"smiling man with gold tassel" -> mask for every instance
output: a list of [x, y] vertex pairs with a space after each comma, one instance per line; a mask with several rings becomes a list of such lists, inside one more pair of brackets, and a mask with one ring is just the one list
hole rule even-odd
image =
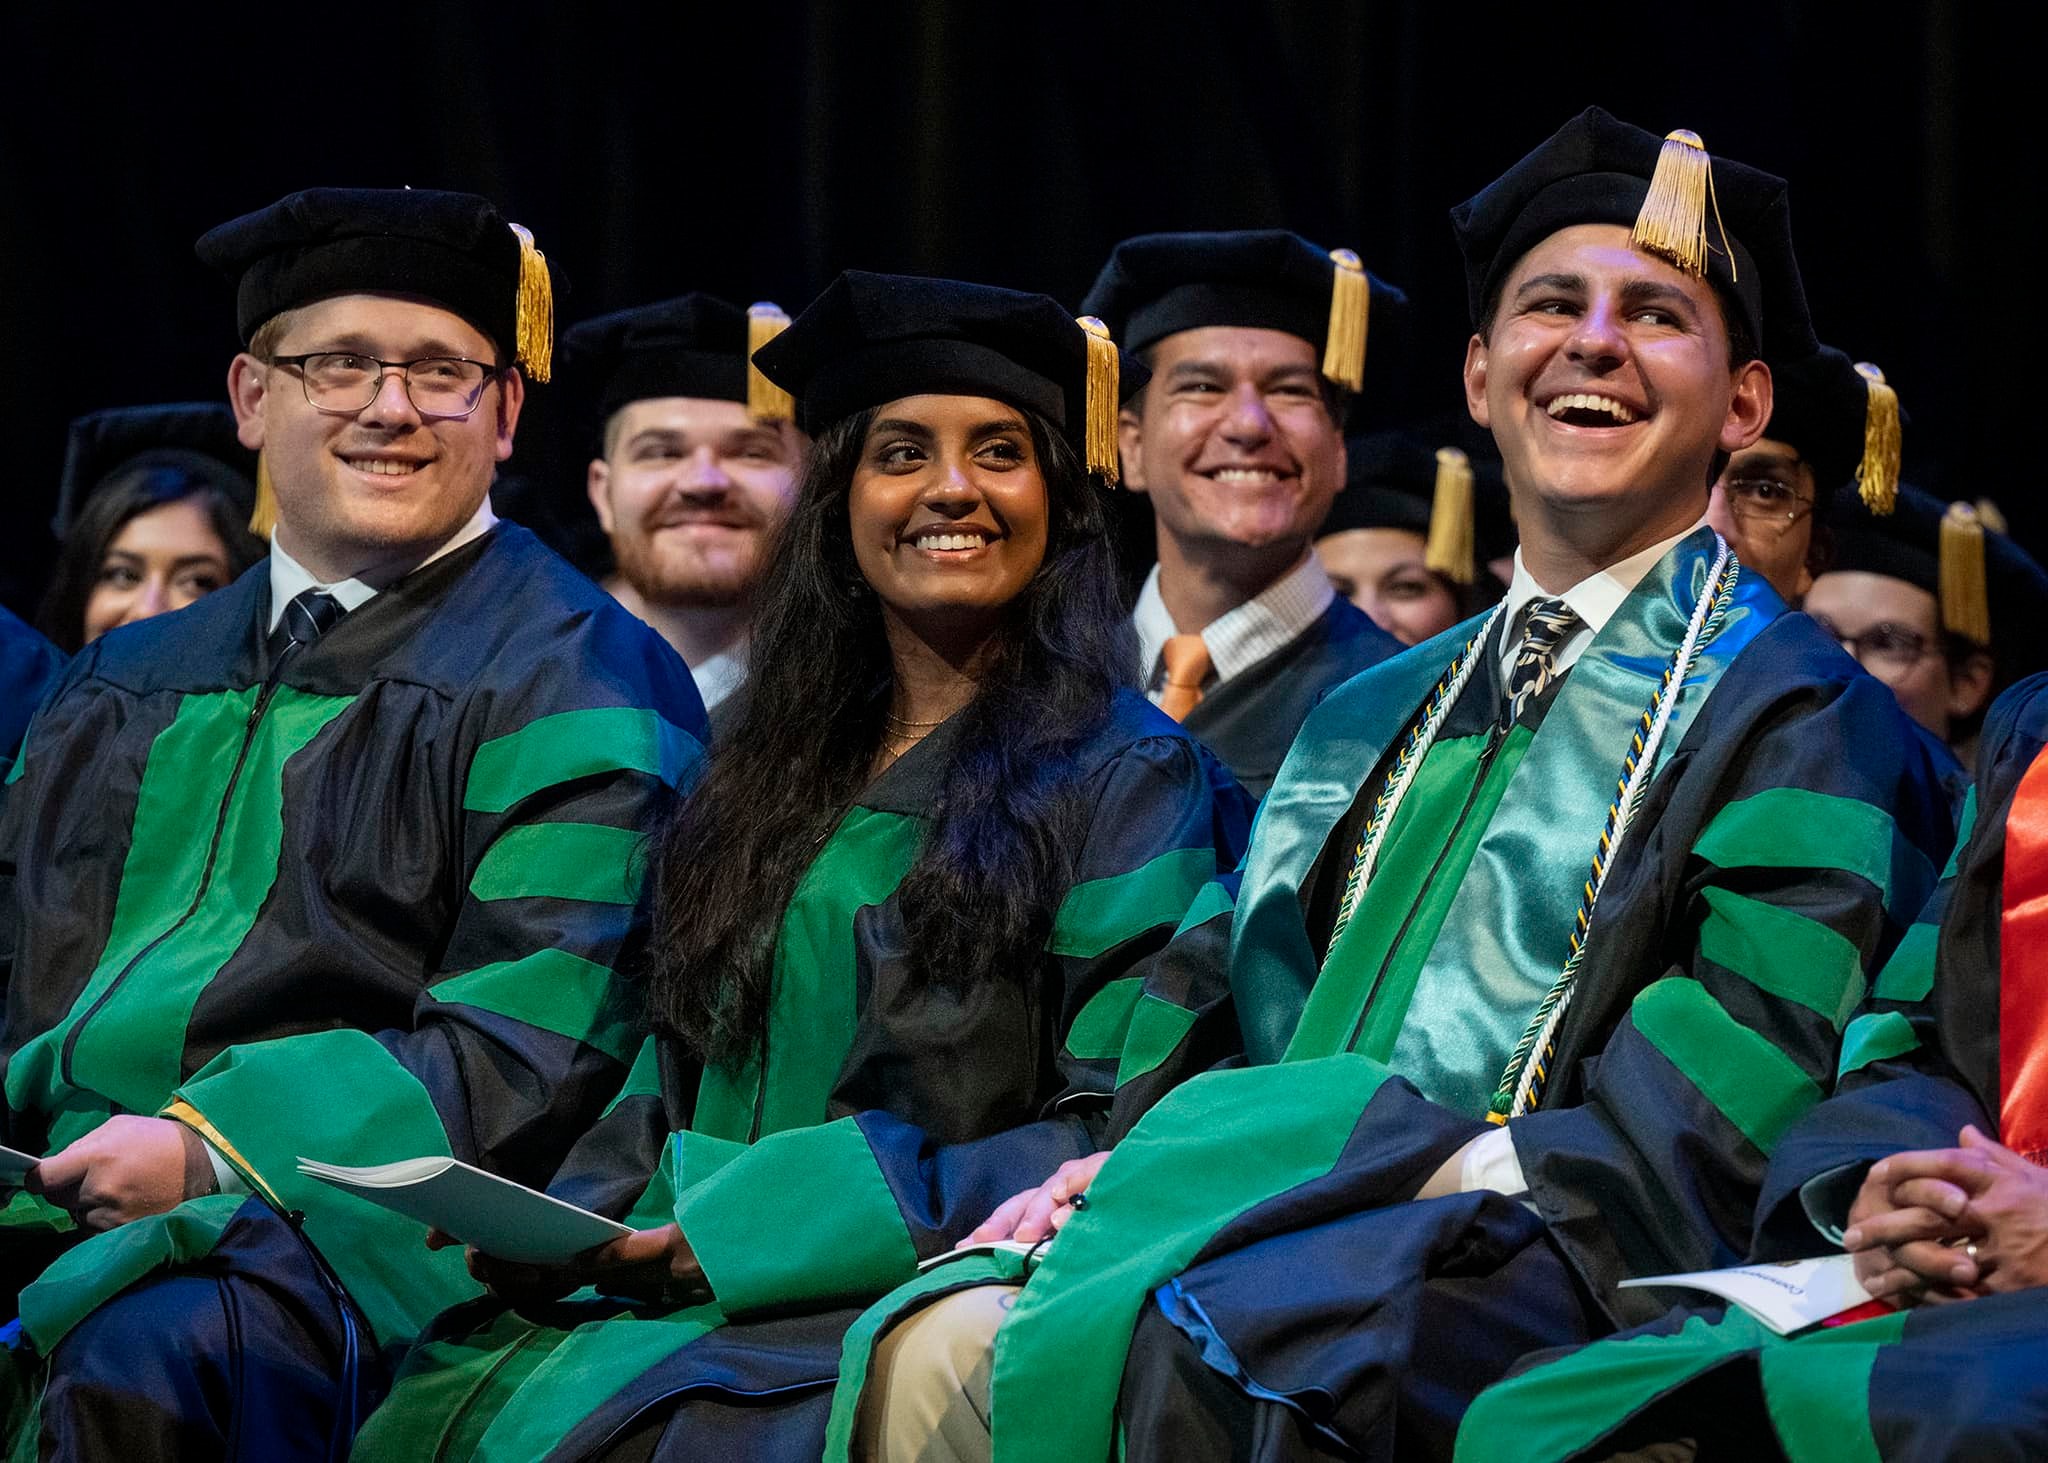
[[263, 453], [264, 562], [188, 609], [111, 631], [76, 659], [31, 728], [0, 822], [0, 871], [16, 879], [17, 938], [5, 996], [5, 1143], [39, 1159], [0, 1216], [0, 1256], [21, 1322], [7, 1337], [13, 1379], [38, 1378], [40, 1417], [10, 1415], [8, 1436], [60, 1458], [337, 1457], [383, 1382], [390, 1352], [444, 1305], [478, 1293], [456, 1254], [431, 1255], [409, 1223], [299, 1175], [298, 1155], [357, 1165], [446, 1153], [529, 1183], [544, 1182], [622, 1081], [639, 1040], [637, 1001], [613, 975], [645, 936], [637, 847], [701, 752], [703, 710], [683, 665], [656, 636], [489, 505], [492, 471], [511, 451], [528, 378], [546, 380], [552, 343], [551, 277], [530, 236], [471, 194], [316, 188], [221, 226], [199, 241], [200, 257], [237, 280], [242, 351], [227, 374], [241, 441]]
[[[998, 1262], [963, 1257], [875, 1308], [845, 1357], [837, 1438], [876, 1458], [1103, 1458], [1153, 1459], [1446, 1456], [1469, 1398], [1528, 1351], [1602, 1335], [1661, 1304], [1618, 1281], [1739, 1257], [1771, 1148], [1833, 1073], [1844, 1020], [1934, 884], [1953, 826], [1927, 747], [1879, 684], [1738, 561], [1702, 518], [1724, 459], [1765, 433], [1774, 359], [1813, 350], [1780, 180], [1708, 154], [1690, 132], [1659, 139], [1590, 109], [1454, 213], [1474, 324], [1464, 374], [1469, 411], [1499, 442], [1523, 540], [1504, 603], [1338, 688], [1311, 714], [1265, 802], [1240, 879], [1201, 898], [1131, 1023], [1114, 1146], [1002, 1206], [979, 1237], [1055, 1238], [1021, 1289], [1003, 1290]], [[1248, 1065], [1202, 1073], [1159, 1096], [1159, 1075], [1226, 1048], [1233, 1017]]]

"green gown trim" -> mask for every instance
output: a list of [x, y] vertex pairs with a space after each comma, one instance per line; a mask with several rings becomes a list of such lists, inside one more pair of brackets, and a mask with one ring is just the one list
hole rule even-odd
[[913, 816], [856, 806], [847, 813], [796, 886], [777, 940], [765, 1067], [758, 1060], [739, 1072], [708, 1066], [701, 1080], [692, 1126], [697, 1133], [743, 1142], [775, 1132], [824, 1121], [832, 1088], [850, 1050], [856, 1022], [856, 940], [853, 911], [887, 901], [914, 864], [923, 833], [923, 821]]

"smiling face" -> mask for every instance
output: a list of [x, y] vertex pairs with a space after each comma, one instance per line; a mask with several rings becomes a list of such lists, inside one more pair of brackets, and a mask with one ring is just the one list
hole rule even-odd
[[1415, 645], [1449, 628], [1461, 618], [1458, 600], [1445, 581], [1426, 567], [1426, 536], [1407, 529], [1384, 527], [1351, 529], [1321, 538], [1315, 544], [1316, 553], [1336, 590], [1403, 644]]
[[1141, 411], [1124, 411], [1120, 422], [1125, 486], [1150, 497], [1161, 535], [1192, 551], [1255, 551], [1291, 563], [1298, 559], [1344, 484], [1345, 458], [1341, 432], [1323, 393], [1317, 351], [1308, 341], [1284, 331], [1247, 327], [1207, 327], [1171, 334], [1156, 345]]
[[736, 401], [678, 397], [646, 399], [623, 406], [606, 428], [607, 455], [589, 464], [588, 494], [614, 550], [620, 575], [650, 604], [681, 608], [718, 608], [744, 603], [760, 576], [767, 548], [792, 506], [802, 450], [799, 434], [787, 423], [755, 423]]
[[107, 547], [85, 607], [83, 640], [90, 642], [115, 627], [180, 609], [229, 582], [232, 577], [227, 551], [197, 497], [186, 497], [140, 513], [126, 523]]
[[1730, 366], [1727, 328], [1712, 286], [1631, 247], [1627, 228], [1602, 224], [1569, 226], [1537, 243], [1508, 273], [1488, 332], [1471, 339], [1464, 373], [1468, 407], [1499, 443], [1524, 540], [1547, 534], [1583, 538], [1582, 556], [1626, 544], [1628, 552], [1682, 530], [1702, 515], [1716, 457], [1748, 446], [1760, 436], [1770, 408], [1770, 374], [1759, 361]]
[[989, 398], [928, 395], [898, 399], [876, 410], [849, 488], [849, 524], [856, 564], [890, 616], [935, 645], [983, 638], [995, 625], [1000, 611], [1022, 592], [1044, 560], [1048, 538], [1049, 505], [1045, 480], [1029, 428], [1016, 408]]
[[[509, 456], [525, 388], [514, 370], [488, 380], [474, 413], [462, 418], [423, 418], [408, 399], [400, 373], [386, 372], [371, 403], [356, 414], [323, 413], [309, 402], [297, 369], [270, 365], [244, 352], [230, 370], [230, 394], [243, 444], [263, 451], [278, 500], [278, 539], [288, 552], [323, 580], [345, 578], [379, 566], [424, 558], [454, 534], [476, 511], [488, 492], [496, 464]], [[450, 355], [496, 364], [500, 354], [488, 337], [461, 317], [424, 301], [387, 295], [344, 295], [293, 310], [271, 352], [274, 357], [344, 349], [393, 362]]]
[[1812, 538], [1815, 483], [1812, 469], [1789, 444], [1766, 438], [1734, 454], [1713, 487], [1707, 520], [1728, 539], [1742, 563], [1762, 575], [1788, 603], [1796, 603], [1812, 584], [1808, 561]]

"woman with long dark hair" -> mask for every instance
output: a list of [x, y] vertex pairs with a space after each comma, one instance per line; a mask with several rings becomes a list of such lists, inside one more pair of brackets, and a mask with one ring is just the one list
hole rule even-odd
[[224, 405], [194, 403], [107, 409], [73, 422], [56, 526], [62, 546], [37, 616], [37, 627], [68, 655], [117, 626], [183, 607], [232, 581], [264, 556], [267, 546], [246, 527], [254, 500], [254, 455], [237, 445], [232, 415]]
[[[1116, 391], [1142, 371], [1048, 298], [945, 281], [847, 273], [755, 361], [796, 398], [815, 453], [760, 595], [750, 674], [730, 728], [656, 850], [656, 936], [646, 994], [655, 1034], [613, 1110], [568, 1161], [552, 1192], [633, 1223], [634, 1234], [555, 1271], [472, 1258], [472, 1269], [502, 1294], [530, 1300], [589, 1283], [614, 1300], [547, 1315], [572, 1331], [462, 1313], [416, 1355], [360, 1441], [357, 1456], [414, 1456], [455, 1442], [490, 1457], [719, 1456], [732, 1427], [745, 1426], [749, 1451], [818, 1455], [843, 1337], [864, 1303], [911, 1277], [1022, 1184], [1098, 1146], [1116, 1085], [1157, 1075], [1193, 1021], [1155, 957], [1212, 876], [1235, 865], [1250, 804], [1211, 757], [1136, 693], [1132, 631], [1119, 608], [1101, 477], [1113, 476]], [[482, 1378], [454, 1419], [444, 1415], [451, 1365]]]

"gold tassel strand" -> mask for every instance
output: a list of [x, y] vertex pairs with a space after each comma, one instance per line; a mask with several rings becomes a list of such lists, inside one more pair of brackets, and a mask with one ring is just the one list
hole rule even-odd
[[1120, 402], [1120, 366], [1117, 348], [1105, 323], [1095, 316], [1076, 317], [1086, 339], [1085, 425], [1084, 442], [1087, 469], [1101, 476], [1108, 486], [1116, 487], [1120, 481], [1117, 425]]
[[1864, 379], [1868, 391], [1863, 455], [1855, 476], [1860, 498], [1873, 514], [1883, 516], [1894, 511], [1902, 457], [1902, 429], [1897, 392], [1887, 384], [1882, 371], [1872, 363], [1860, 362], [1854, 368]]
[[2009, 524], [1999, 505], [1991, 498], [1983, 497], [1976, 500], [1974, 506], [1981, 524], [1986, 531], [2003, 536], [2010, 536]]
[[1984, 646], [1991, 643], [1984, 531], [1976, 510], [1966, 502], [1950, 503], [1939, 528], [1939, 596], [1943, 628]]
[[251, 534], [267, 541], [272, 537], [277, 521], [277, 501], [266, 453], [259, 452], [256, 467], [256, 500], [248, 525]]
[[1735, 263], [1714, 192], [1710, 157], [1697, 133], [1679, 128], [1667, 134], [1630, 238], [1633, 245], [1667, 260], [1697, 279], [1705, 275], [1709, 252], [1706, 218], [1711, 207], [1728, 258], [1731, 281], [1735, 278]]
[[1461, 585], [1470, 585], [1475, 579], [1474, 475], [1467, 455], [1458, 448], [1446, 446], [1436, 452], [1437, 465], [1425, 555], [1425, 567]]
[[515, 310], [515, 341], [514, 362], [535, 383], [547, 383], [551, 375], [554, 330], [552, 285], [544, 254], [537, 248], [531, 231], [513, 222], [509, 225], [520, 246], [520, 269]]
[[1348, 247], [1329, 251], [1334, 266], [1331, 298], [1322, 373], [1325, 378], [1354, 392], [1362, 390], [1370, 304], [1370, 282], [1359, 255]]
[[748, 308], [747, 410], [750, 417], [757, 422], [793, 420], [795, 412], [793, 397], [767, 378], [752, 361], [753, 354], [791, 325], [790, 317], [777, 305], [771, 302], [757, 302]]

